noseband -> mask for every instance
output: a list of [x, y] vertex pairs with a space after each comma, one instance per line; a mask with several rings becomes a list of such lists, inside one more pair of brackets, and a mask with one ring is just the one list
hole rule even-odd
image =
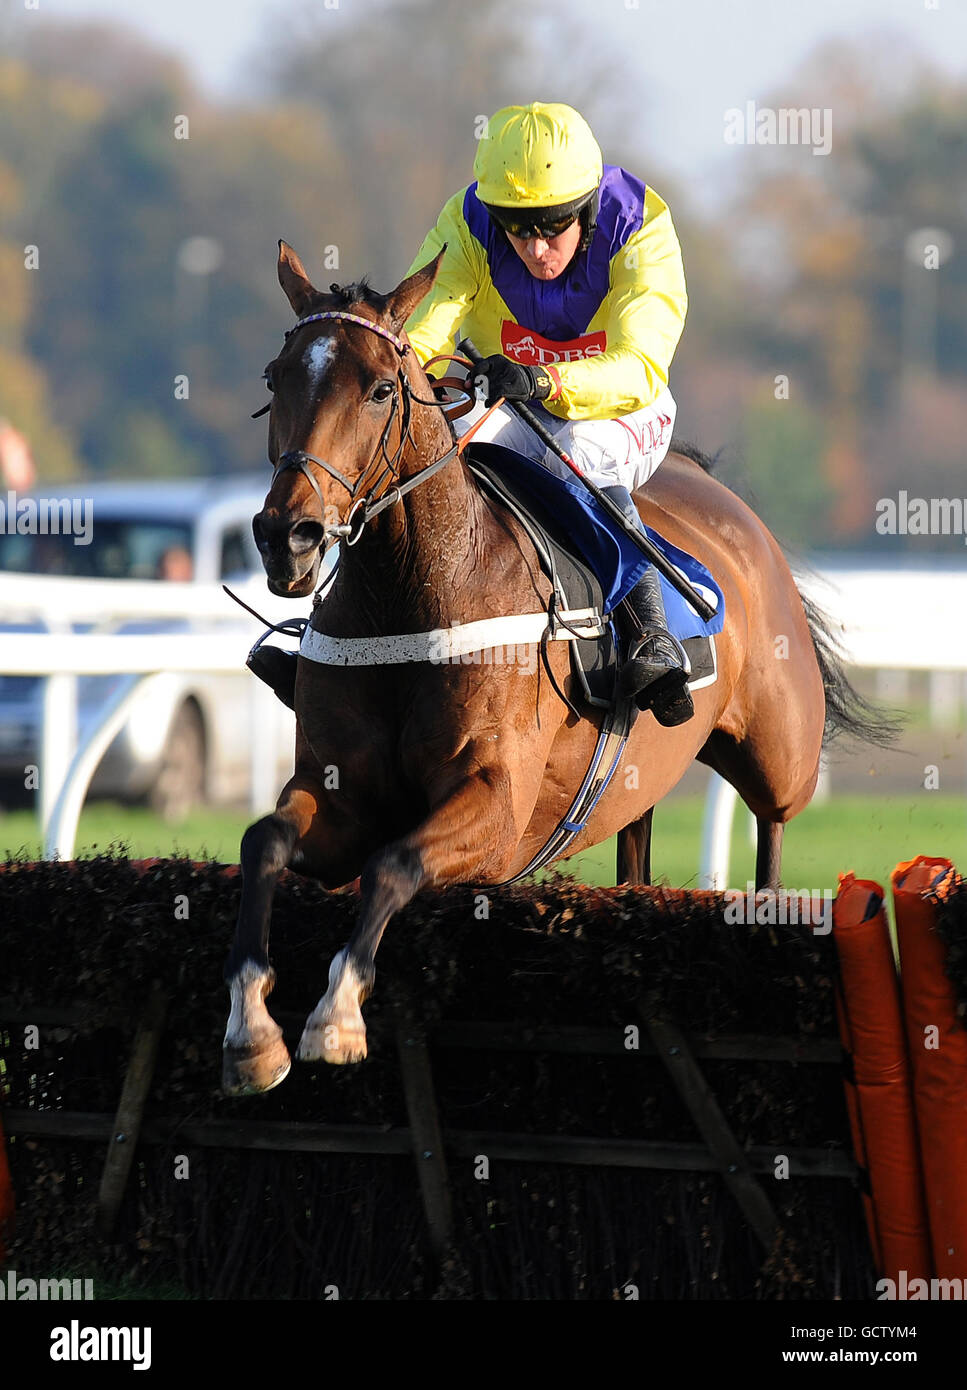
[[[344, 538], [347, 545], [355, 545], [369, 521], [439, 470], [459, 452], [461, 446], [458, 442], [445, 454], [404, 482], [399, 481], [377, 498], [377, 492], [388, 476], [399, 479], [399, 466], [406, 443], [414, 444], [411, 432], [411, 401], [445, 410], [447, 403], [434, 400], [427, 401], [415, 396], [402, 366], [402, 360], [411, 348], [410, 344], [372, 320], [344, 311], [326, 311], [305, 316], [285, 333], [285, 340], [305, 325], [324, 320], [344, 320], [359, 325], [391, 342], [401, 359], [397, 375], [399, 389], [380, 439], [379, 451], [384, 461], [384, 467], [370, 489], [362, 495], [363, 483], [369, 471], [368, 465], [354, 483], [327, 461], [304, 450], [289, 451], [281, 455], [275, 466], [270, 488], [282, 472], [292, 468], [301, 472], [316, 493], [325, 519], [326, 505], [309, 463], [317, 465], [349, 492], [350, 504], [343, 522], [335, 526], [324, 526], [324, 539]], [[400, 408], [401, 399], [400, 442], [392, 458], [386, 449], [389, 432]]]

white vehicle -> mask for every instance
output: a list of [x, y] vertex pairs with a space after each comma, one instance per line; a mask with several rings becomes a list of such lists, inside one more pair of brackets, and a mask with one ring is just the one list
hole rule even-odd
[[[137, 483], [97, 483], [51, 488], [60, 497], [91, 498], [93, 517], [90, 544], [75, 544], [72, 535], [0, 535], [0, 629], [43, 631], [50, 623], [14, 621], [3, 603], [5, 573], [182, 584], [227, 584], [272, 619], [300, 616], [293, 603], [279, 613], [279, 601], [269, 596], [250, 524], [265, 499], [268, 475], [229, 479], [156, 480]], [[243, 801], [249, 791], [252, 676], [241, 664], [238, 675], [189, 675], [172, 672], [146, 692], [105, 755], [91, 785], [91, 795], [146, 801], [168, 820], [176, 820], [201, 801], [225, 804]], [[38, 761], [43, 703], [43, 677], [0, 675], [0, 774], [6, 789], [3, 800], [23, 790], [25, 767]], [[98, 631], [153, 633], [237, 628], [256, 641], [260, 627], [226, 597], [224, 623], [185, 618], [119, 618], [97, 624]], [[124, 676], [82, 676], [77, 678], [77, 733], [81, 738]], [[294, 715], [275, 700], [275, 770], [278, 788], [291, 773], [294, 751]], [[91, 631], [95, 625], [74, 620], [73, 631]]]

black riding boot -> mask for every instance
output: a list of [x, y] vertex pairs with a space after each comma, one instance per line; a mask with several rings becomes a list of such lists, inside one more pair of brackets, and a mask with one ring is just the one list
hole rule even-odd
[[627, 657], [619, 676], [623, 692], [635, 696], [635, 702], [640, 710], [651, 709], [657, 721], [667, 727], [683, 724], [694, 715], [694, 709], [679, 646], [668, 632], [658, 575], [653, 565], [649, 567], [644, 576], [622, 603], [630, 611], [631, 621], [624, 622], [625, 615], [619, 611], [619, 623], [628, 642]]
[[[621, 604], [616, 615], [627, 653], [619, 677], [620, 686], [624, 694], [635, 697], [635, 702], [640, 710], [651, 709], [657, 722], [670, 728], [686, 722], [695, 714], [680, 644], [669, 634], [658, 573], [653, 565], [649, 565], [642, 578]], [[612, 487], [605, 490], [621, 507], [627, 517], [641, 529], [642, 523], [629, 493], [625, 488]]]
[[286, 652], [279, 648], [264, 645], [251, 652], [245, 664], [256, 676], [270, 687], [283, 704], [294, 711], [295, 705], [295, 697], [294, 693], [298, 655], [294, 652]]

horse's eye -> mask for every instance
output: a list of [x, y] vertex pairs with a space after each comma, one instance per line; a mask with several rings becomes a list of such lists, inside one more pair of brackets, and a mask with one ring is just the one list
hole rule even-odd
[[375, 403], [384, 403], [390, 399], [394, 392], [394, 383], [387, 381], [381, 381], [372, 389], [371, 398]]

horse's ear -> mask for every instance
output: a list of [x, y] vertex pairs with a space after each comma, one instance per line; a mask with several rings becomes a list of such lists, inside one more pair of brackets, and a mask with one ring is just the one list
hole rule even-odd
[[318, 293], [309, 280], [302, 262], [295, 250], [280, 238], [279, 245], [278, 276], [280, 284], [297, 316], [301, 316], [317, 297]]
[[387, 298], [387, 310], [396, 328], [402, 327], [415, 309], [430, 290], [435, 282], [441, 261], [447, 249], [445, 242], [435, 258], [403, 281], [397, 287]]

